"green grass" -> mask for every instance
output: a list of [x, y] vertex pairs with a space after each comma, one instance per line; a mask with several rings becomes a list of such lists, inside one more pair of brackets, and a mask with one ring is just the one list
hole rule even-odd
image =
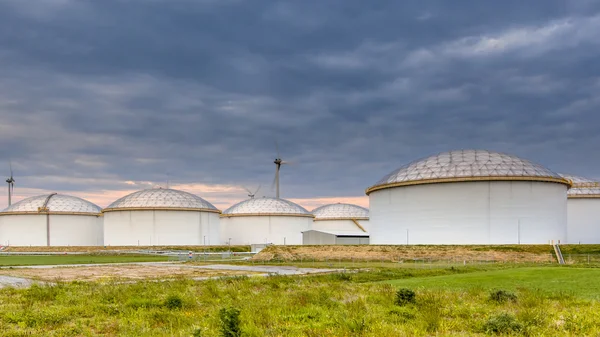
[[386, 282], [398, 287], [446, 290], [456, 290], [465, 291], [473, 289], [489, 290], [494, 289], [505, 289], [514, 290], [525, 289], [533, 291], [539, 291], [550, 294], [563, 293], [572, 294], [578, 297], [590, 299], [600, 299], [600, 269], [588, 268], [553, 267], [529, 267], [515, 269], [484, 271], [465, 274], [445, 275], [430, 277], [420, 277], [387, 281]]
[[109, 263], [145, 262], [167, 261], [169, 257], [163, 256], [124, 255], [2, 255], [0, 258], [0, 266], [14, 266], [37, 265], [50, 265], [73, 264], [86, 264]]
[[[495, 333], [518, 336], [598, 336], [600, 332], [600, 302], [571, 294], [542, 292], [535, 290], [552, 282], [568, 281], [569, 277], [591, 281], [597, 274], [595, 269], [560, 268], [527, 268], [509, 269], [511, 265], [423, 269], [397, 268], [303, 277], [234, 278], [196, 282], [182, 279], [168, 282], [141, 282], [132, 284], [75, 282], [44, 286], [34, 286], [28, 289], [0, 289], [0, 329], [3, 336], [220, 336], [224, 325], [239, 327], [243, 336], [484, 336]], [[532, 281], [525, 287], [515, 287], [515, 301], [498, 302], [490, 300], [490, 291], [482, 287], [451, 287], [459, 281], [438, 288], [420, 286], [428, 281], [448, 278], [456, 280], [470, 276], [486, 279], [489, 286], [509, 286], [510, 276]], [[396, 286], [368, 281], [403, 277], [415, 292], [415, 301], [396, 306]], [[224, 322], [225, 312], [236, 312]], [[397, 285], [404, 287], [409, 285], [393, 281]], [[444, 272], [446, 276], [431, 276]]]

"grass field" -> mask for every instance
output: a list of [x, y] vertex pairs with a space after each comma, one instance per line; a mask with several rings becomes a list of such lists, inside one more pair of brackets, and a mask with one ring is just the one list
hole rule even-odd
[[395, 286], [417, 289], [461, 291], [501, 289], [515, 291], [523, 289], [551, 294], [567, 294], [582, 298], [593, 299], [600, 299], [600, 269], [590, 268], [544, 267], [529, 267], [525, 268], [485, 271], [464, 274], [427, 277], [417, 277], [409, 279], [385, 281]]
[[36, 265], [49, 265], [72, 264], [84, 264], [107, 263], [145, 262], [150, 262], [167, 261], [169, 257], [163, 256], [122, 255], [0, 255], [0, 266], [13, 266]]
[[[0, 289], [0, 328], [2, 336], [42, 335], [47, 336], [353, 336], [482, 336], [498, 334], [520, 336], [598, 336], [600, 332], [600, 303], [596, 299], [599, 290], [594, 286], [599, 271], [592, 268], [516, 266], [497, 264], [493, 265], [424, 268], [373, 268], [368, 271], [301, 277], [234, 278], [196, 282], [183, 279], [168, 282], [110, 283], [82, 282], [61, 283], [51, 286], [37, 286], [27, 289]], [[399, 286], [415, 290], [415, 303], [395, 303]], [[507, 301], [492, 300], [489, 290], [501, 288], [511, 292]], [[225, 328], [241, 334], [225, 334]], [[476, 286], [465, 286], [472, 281]], [[564, 282], [568, 292], [561, 287]]]

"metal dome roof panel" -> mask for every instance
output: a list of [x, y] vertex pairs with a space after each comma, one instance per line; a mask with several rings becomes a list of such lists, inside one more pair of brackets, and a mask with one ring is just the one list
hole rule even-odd
[[547, 180], [568, 183], [562, 179], [560, 175], [540, 165], [513, 155], [485, 150], [460, 150], [442, 153], [416, 160], [401, 167], [387, 175], [367, 190], [367, 193], [388, 186], [393, 186], [457, 180], [485, 180], [481, 178], [532, 178], [532, 180]]
[[569, 198], [575, 198], [579, 197], [581, 198], [592, 197], [596, 197], [600, 198], [600, 182], [585, 177], [563, 174], [560, 175], [571, 182], [572, 182], [572, 187], [567, 191]]
[[115, 201], [104, 210], [107, 211], [121, 209], [161, 209], [165, 208], [182, 209], [192, 209], [203, 210], [218, 211], [216, 207], [209, 202], [198, 196], [190, 193], [178, 190], [157, 188], [158, 189], [147, 189], [132, 193], [121, 198]]
[[244, 215], [286, 215], [307, 216], [311, 216], [313, 215], [301, 206], [290, 201], [283, 199], [271, 198], [265, 197], [263, 198], [254, 198], [245, 200], [232, 206], [223, 212], [223, 216]]
[[96, 214], [101, 212], [101, 208], [98, 206], [88, 201], [78, 197], [60, 194], [45, 194], [24, 199], [3, 210], [2, 213], [38, 213], [43, 206], [48, 198], [48, 202], [46, 206], [49, 212], [54, 213], [85, 213]]
[[335, 204], [330, 204], [318, 207], [312, 211], [313, 215], [315, 216], [315, 220], [338, 219], [369, 219], [369, 209], [357, 205], [342, 203], [337, 203]]

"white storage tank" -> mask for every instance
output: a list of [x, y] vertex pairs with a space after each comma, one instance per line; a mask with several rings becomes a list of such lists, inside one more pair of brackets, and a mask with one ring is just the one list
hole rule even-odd
[[0, 212], [0, 244], [7, 246], [95, 246], [103, 244], [103, 235], [101, 211], [100, 207], [88, 201], [74, 196], [53, 193], [27, 198], [14, 204]]
[[567, 239], [568, 243], [577, 244], [600, 244], [600, 182], [587, 178], [569, 175], [561, 175], [572, 183], [572, 187], [568, 191], [567, 212], [568, 216], [567, 229]]
[[344, 203], [336, 203], [322, 206], [315, 208], [311, 213], [315, 216], [312, 229], [319, 231], [345, 231], [354, 232], [358, 231], [363, 232], [368, 232], [369, 222], [369, 210], [363, 207], [356, 205]]
[[392, 172], [365, 191], [370, 199], [370, 244], [543, 244], [552, 240], [565, 242], [567, 237], [567, 193], [570, 183], [556, 173], [542, 166], [512, 155], [482, 150], [461, 150], [438, 154], [409, 163]]
[[236, 204], [225, 210], [221, 216], [222, 230], [222, 237], [225, 242], [229, 242], [233, 245], [268, 244], [285, 245], [302, 245], [302, 232], [312, 229], [313, 215], [299, 205], [284, 199], [263, 197], [249, 199]]
[[171, 189], [156, 188], [139, 191], [128, 195], [117, 200], [103, 210], [104, 220], [104, 245], [125, 246], [138, 245], [142, 246], [161, 245], [217, 245], [222, 243], [219, 237], [219, 210], [209, 202], [196, 195], [187, 192]]

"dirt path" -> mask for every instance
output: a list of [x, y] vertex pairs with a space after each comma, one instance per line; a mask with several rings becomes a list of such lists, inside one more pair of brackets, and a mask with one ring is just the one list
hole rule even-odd
[[56, 265], [36, 266], [23, 266], [0, 269], [0, 275], [7, 277], [45, 281], [102, 281], [117, 280], [124, 281], [147, 280], [167, 280], [181, 277], [198, 280], [221, 277], [238, 276], [296, 275], [335, 272], [335, 269], [324, 269], [302, 268], [287, 266], [245, 266], [221, 264], [207, 265], [197, 265], [178, 263], [153, 262], [145, 263], [111, 264]]

